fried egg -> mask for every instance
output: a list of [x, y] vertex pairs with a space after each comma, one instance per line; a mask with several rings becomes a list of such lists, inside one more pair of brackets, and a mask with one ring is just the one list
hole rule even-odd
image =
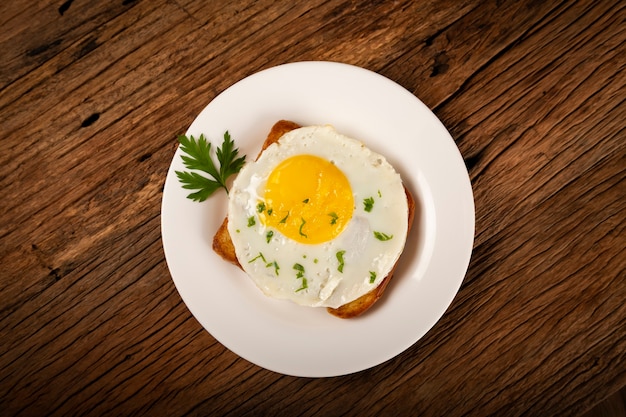
[[400, 176], [383, 156], [370, 150], [359, 141], [339, 133], [331, 126], [309, 126], [290, 131], [262, 152], [258, 159], [245, 165], [235, 180], [229, 193], [228, 228], [239, 263], [260, 290], [268, 296], [292, 301], [305, 306], [336, 308], [350, 302], [376, 288], [392, 269], [404, 248], [408, 227], [408, 208], [406, 196]]

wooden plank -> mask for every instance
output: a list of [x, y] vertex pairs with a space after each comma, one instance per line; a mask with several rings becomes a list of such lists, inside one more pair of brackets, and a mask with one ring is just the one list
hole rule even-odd
[[74, 40], [86, 36], [95, 29], [124, 13], [133, 6], [133, 1], [122, 1], [114, 3], [103, 1], [97, 1], [71, 7], [72, 1], [67, 1], [61, 4], [57, 2], [41, 1], [39, 2], [11, 2], [2, 5], [3, 30], [0, 36], [0, 48], [3, 52], [3, 58], [0, 62], [0, 88], [4, 88], [36, 68], [45, 63], [72, 45]]

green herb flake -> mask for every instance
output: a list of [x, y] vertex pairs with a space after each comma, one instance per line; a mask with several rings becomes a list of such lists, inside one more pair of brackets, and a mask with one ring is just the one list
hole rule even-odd
[[378, 197], [381, 198], [382, 196], [381, 192], [382, 191], [378, 190]]
[[193, 171], [175, 171], [178, 178], [184, 189], [195, 190], [195, 192], [188, 194], [187, 198], [200, 202], [204, 201], [218, 189], [223, 187], [228, 195], [226, 181], [230, 176], [239, 172], [245, 163], [245, 155], [238, 158], [238, 151], [227, 130], [222, 144], [215, 152], [220, 166], [218, 171], [211, 154], [211, 145], [202, 133], [197, 140], [194, 136], [181, 135], [177, 136], [180, 146], [181, 158], [185, 167], [190, 170], [202, 171], [208, 174], [212, 179]]
[[298, 292], [304, 290], [308, 288], [308, 284], [307, 280], [304, 276], [305, 269], [304, 268], [301, 264], [297, 263], [293, 264], [293, 269], [297, 271], [296, 278], [300, 279], [301, 278], [302, 280], [301, 287], [294, 292]]
[[293, 269], [297, 271], [296, 277], [298, 278], [302, 278], [304, 275], [304, 271], [305, 271], [304, 267], [300, 264], [298, 263], [296, 263], [293, 265]]
[[266, 234], [266, 240], [268, 244], [270, 242], [272, 237], [273, 237], [274, 233], [272, 230], [269, 230]]
[[387, 241], [393, 238], [393, 235], [388, 235], [384, 233], [376, 231], [372, 232], [374, 233], [375, 238], [381, 241]]
[[364, 206], [364, 210], [367, 212], [371, 212], [373, 208], [374, 204], [374, 198], [372, 197], [368, 197], [370, 198], [365, 198], [363, 201]]
[[375, 282], [377, 274], [373, 271], [369, 271], [370, 275], [369, 283], [372, 284]]
[[268, 263], [266, 265], [267, 268], [272, 267], [274, 267], [276, 277], [277, 276], [279, 275], [279, 270], [280, 268], [276, 261], [272, 261], [274, 262]]
[[257, 205], [257, 211], [258, 213], [262, 213], [266, 209], [265, 204], [264, 202], [259, 202]]
[[257, 260], [260, 259], [265, 263], [267, 263], [267, 262], [264, 256], [260, 251], [259, 254], [255, 257], [248, 261], [248, 263], [252, 263]]
[[310, 200], [308, 199], [310, 198], [307, 198], [304, 200], [303, 201], [304, 204], [308, 204]]
[[343, 255], [344, 255], [346, 251], [345, 250], [341, 250], [336, 253], [336, 257], [339, 263], [339, 265], [337, 269], [339, 272], [343, 273], [344, 263]]
[[273, 211], [273, 210], [274, 209], [271, 208], [267, 209], [267, 213], [270, 217], [272, 215]]
[[251, 227], [255, 225], [256, 223], [254, 216], [250, 216], [248, 219], [247, 224], [248, 227]]
[[301, 217], [301, 223], [299, 229], [299, 234], [304, 237], [307, 238], [309, 238], [308, 237], [302, 230], [306, 222], [303, 217], [302, 219]]
[[338, 219], [338, 215], [334, 212], [331, 212], [327, 215], [331, 217], [330, 223], [331, 225], [335, 225], [336, 224]]
[[289, 211], [285, 216], [285, 217], [281, 219], [279, 223], [283, 224], [286, 223], [287, 220], [289, 216]]
[[304, 290], [308, 288], [308, 284], [307, 279], [303, 277], [302, 280], [302, 284], [300, 288], [295, 291], [298, 292]]

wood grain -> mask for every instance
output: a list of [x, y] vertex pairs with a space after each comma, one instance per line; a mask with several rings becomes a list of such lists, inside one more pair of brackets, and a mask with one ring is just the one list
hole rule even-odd
[[[309, 2], [160, 0], [154, 1], [49, 1], [11, 2], [0, 6], [0, 121], [3, 149], [0, 158], [0, 415], [397, 415], [452, 416], [475, 415], [579, 415], [626, 385], [626, 5], [611, 1], [361, 1], [330, 0]], [[259, 368], [230, 352], [201, 327], [178, 296], [165, 263], [160, 236], [160, 206], [164, 179], [176, 147], [175, 135], [184, 132], [202, 108], [229, 85], [263, 68], [298, 60], [337, 60], [377, 71], [404, 86], [432, 109], [452, 134], [468, 166], [476, 205], [476, 234], [472, 261], [460, 291], [445, 315], [427, 335], [402, 354], [374, 368], [343, 377], [315, 379], [288, 377]]]

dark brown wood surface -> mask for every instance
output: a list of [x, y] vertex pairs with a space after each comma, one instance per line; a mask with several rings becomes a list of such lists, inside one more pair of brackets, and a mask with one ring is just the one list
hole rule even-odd
[[[0, 415], [319, 415], [528, 416], [579, 415], [626, 384], [626, 3], [612, 0], [550, 1], [285, 1], [115, 0], [4, 1], [0, 7], [0, 348]], [[467, 276], [447, 313], [426, 336], [402, 354], [372, 369], [341, 377], [314, 379], [284, 376], [259, 368], [227, 350], [199, 325], [180, 298], [167, 271], [160, 235], [160, 206], [165, 176], [177, 145], [175, 135], [184, 132], [202, 108], [229, 85], [261, 69], [298, 60], [332, 60], [358, 65], [391, 78], [425, 102], [449, 129], [466, 162], [473, 185], [476, 207], [475, 245]]]

